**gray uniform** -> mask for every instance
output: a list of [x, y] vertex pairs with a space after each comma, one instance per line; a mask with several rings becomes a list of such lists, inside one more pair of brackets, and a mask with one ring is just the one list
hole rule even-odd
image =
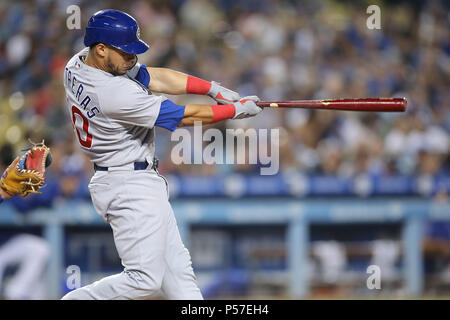
[[[95, 209], [112, 228], [116, 247], [124, 268], [122, 273], [104, 278], [92, 284], [70, 292], [62, 299], [143, 299], [159, 294], [160, 290], [170, 299], [202, 299], [191, 264], [191, 258], [180, 237], [174, 214], [168, 199], [167, 181], [152, 168], [155, 148], [154, 141], [154, 125], [165, 97], [149, 95], [148, 91], [132, 78], [134, 70], [123, 76], [115, 76], [85, 64], [80, 58], [89, 52], [85, 49], [73, 57], [66, 66], [64, 76], [64, 83], [67, 99], [66, 105], [73, 123], [75, 136], [83, 150], [95, 165], [108, 167], [108, 171], [97, 171], [90, 181], [89, 188]], [[136, 163], [149, 162], [148, 168], [136, 171]]]

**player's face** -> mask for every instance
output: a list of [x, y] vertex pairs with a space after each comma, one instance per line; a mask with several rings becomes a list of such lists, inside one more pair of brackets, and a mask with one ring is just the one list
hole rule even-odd
[[137, 55], [127, 53], [110, 46], [108, 46], [108, 53], [105, 58], [105, 66], [108, 72], [116, 76], [125, 74], [129, 69], [135, 65], [137, 61]]

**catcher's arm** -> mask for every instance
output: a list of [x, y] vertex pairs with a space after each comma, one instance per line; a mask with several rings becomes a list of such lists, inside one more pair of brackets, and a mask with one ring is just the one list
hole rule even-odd
[[1, 188], [0, 189], [0, 203], [4, 201], [2, 200], [6, 200], [12, 197], [13, 196], [9, 194]]
[[0, 190], [0, 203], [4, 202], [2, 201], [8, 199], [11, 197], [8, 194], [1, 189]]

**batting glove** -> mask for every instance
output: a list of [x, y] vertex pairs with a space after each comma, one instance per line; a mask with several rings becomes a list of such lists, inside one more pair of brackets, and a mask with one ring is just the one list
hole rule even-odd
[[231, 119], [240, 119], [245, 118], [252, 117], [256, 115], [262, 111], [262, 108], [256, 105], [256, 102], [258, 102], [261, 100], [256, 96], [248, 96], [239, 100], [238, 102], [234, 103], [235, 109], [235, 114], [233, 118]]
[[214, 81], [211, 82], [211, 87], [208, 92], [207, 95], [214, 99], [214, 100], [220, 104], [230, 104], [238, 101], [241, 99], [239, 94], [236, 92], [226, 88], [222, 86], [218, 83]]

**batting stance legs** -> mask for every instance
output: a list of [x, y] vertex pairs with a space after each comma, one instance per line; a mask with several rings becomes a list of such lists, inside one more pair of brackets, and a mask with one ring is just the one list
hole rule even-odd
[[113, 231], [115, 244], [125, 270], [121, 273], [104, 278], [92, 284], [73, 291], [64, 296], [63, 299], [80, 299], [84, 300], [97, 299], [144, 299], [154, 296], [162, 290], [169, 299], [203, 299], [192, 268], [190, 255], [181, 240], [173, 211], [168, 200], [166, 185], [164, 179], [153, 170], [129, 171], [98, 171], [92, 179], [89, 187], [94, 205], [97, 211], [110, 225]]

